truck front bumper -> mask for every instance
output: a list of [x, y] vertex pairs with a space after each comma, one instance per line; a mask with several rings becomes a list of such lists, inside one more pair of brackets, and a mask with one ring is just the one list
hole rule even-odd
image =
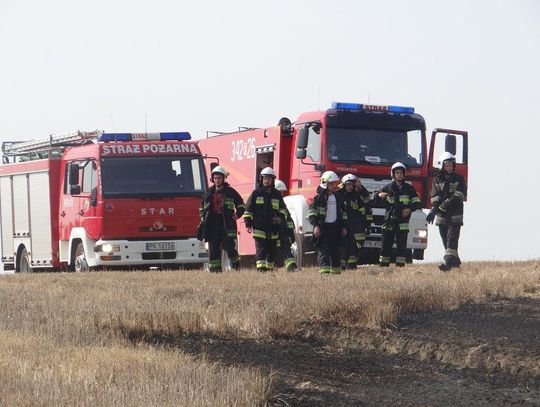
[[202, 264], [208, 261], [208, 254], [205, 244], [194, 238], [189, 238], [191, 239], [156, 241], [101, 240], [98, 240], [93, 247], [93, 255], [88, 256], [88, 266], [137, 266], [167, 264]]

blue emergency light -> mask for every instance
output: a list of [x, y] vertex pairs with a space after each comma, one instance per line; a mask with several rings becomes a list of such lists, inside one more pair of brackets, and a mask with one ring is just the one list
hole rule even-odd
[[130, 141], [183, 141], [190, 140], [191, 136], [189, 132], [165, 132], [163, 133], [104, 133], [99, 137], [99, 141], [104, 142], [110, 142], [119, 141], [123, 142]]
[[334, 102], [332, 104], [332, 108], [337, 110], [360, 111], [375, 111], [395, 113], [414, 114], [414, 107], [393, 106], [379, 105], [370, 105], [354, 103]]

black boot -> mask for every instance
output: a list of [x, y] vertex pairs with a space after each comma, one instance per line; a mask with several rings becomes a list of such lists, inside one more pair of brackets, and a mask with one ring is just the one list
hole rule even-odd
[[445, 272], [450, 270], [452, 266], [445, 262], [442, 262], [439, 266], [439, 270], [443, 271]]

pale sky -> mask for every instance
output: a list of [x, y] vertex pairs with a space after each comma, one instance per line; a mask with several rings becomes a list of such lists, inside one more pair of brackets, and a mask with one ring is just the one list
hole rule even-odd
[[[208, 130], [233, 130], [239, 126], [269, 127], [284, 115], [294, 120], [300, 112], [328, 108], [332, 101], [368, 102], [412, 106], [426, 118], [429, 132], [434, 126], [469, 130], [469, 198], [465, 208], [465, 223], [459, 249], [464, 260], [511, 260], [540, 258], [540, 188], [536, 177], [539, 172], [540, 130], [534, 120], [540, 116], [540, 2], [535, 0], [479, 1], [292, 1], [152, 1], [0, 0], [0, 140], [31, 139], [72, 130], [145, 131], [145, 116], [148, 131], [189, 131], [198, 138]], [[435, 261], [443, 255], [437, 228], [431, 227], [427, 259]]]

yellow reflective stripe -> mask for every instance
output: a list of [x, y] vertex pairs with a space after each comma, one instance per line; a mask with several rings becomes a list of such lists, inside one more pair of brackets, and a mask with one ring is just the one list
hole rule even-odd
[[254, 237], [266, 239], [266, 233], [264, 231], [253, 229], [252, 233]]
[[316, 216], [318, 215], [318, 211], [316, 210], [309, 210], [308, 212], [308, 216]]
[[289, 229], [294, 229], [294, 223], [292, 222], [287, 222], [287, 225]]
[[287, 217], [287, 211], [284, 209], [280, 209], [279, 212], [285, 216], [283, 217]]
[[295, 265], [296, 267], [296, 262], [294, 258], [287, 258], [285, 261], [285, 265], [284, 263], [285, 268], [289, 268], [290, 266]]
[[264, 197], [257, 197], [256, 200], [256, 204], [264, 204]]
[[436, 203], [440, 201], [440, 197], [438, 196], [433, 197], [431, 199], [431, 203], [433, 203], [431, 204]]
[[271, 199], [272, 208], [277, 210], [278, 208], [279, 210], [279, 200], [277, 199]]
[[271, 235], [271, 239], [276, 240], [274, 239], [278, 239], [279, 235], [278, 233], [272, 233]]
[[379, 258], [380, 263], [390, 263], [390, 257], [386, 256], [380, 256], [380, 260]]
[[362, 207], [358, 209], [359, 212], [364, 215], [366, 210], [365, 207]]
[[409, 224], [407, 223], [400, 223], [399, 228], [402, 231], [409, 230]]
[[319, 270], [320, 273], [332, 273], [332, 268], [330, 267], [320, 267]]
[[413, 197], [410, 201], [411, 203], [415, 203], [420, 202], [420, 199], [417, 197]]
[[252, 213], [250, 212], [245, 212], [242, 217], [245, 219], [252, 219], [253, 217]]
[[396, 259], [396, 264], [405, 264], [406, 262], [406, 261], [405, 257], [399, 256], [397, 256]]
[[464, 194], [460, 191], [455, 191], [454, 194], [454, 196], [458, 197], [458, 200], [459, 198], [462, 202], [464, 199]]

